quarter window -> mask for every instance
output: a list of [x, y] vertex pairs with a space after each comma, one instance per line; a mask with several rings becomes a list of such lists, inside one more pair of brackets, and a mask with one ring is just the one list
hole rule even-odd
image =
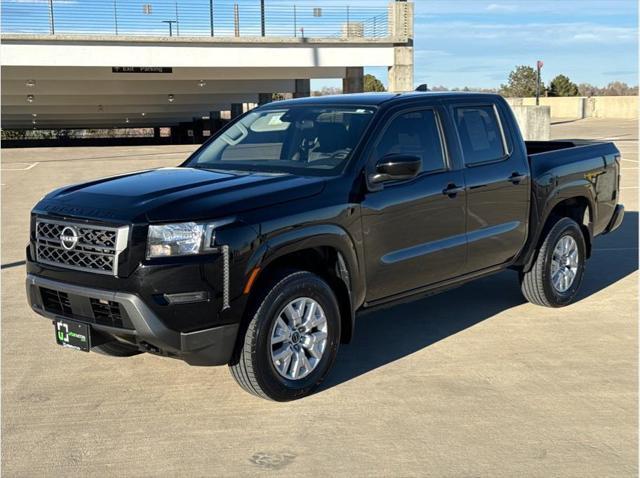
[[418, 156], [422, 161], [422, 172], [436, 171], [444, 169], [445, 163], [441, 138], [435, 112], [431, 110], [419, 110], [402, 114], [393, 119], [385, 131], [376, 149], [376, 158], [379, 159], [388, 154], [404, 154]]
[[502, 136], [494, 108], [491, 106], [475, 106], [473, 107], [461, 107], [455, 109], [455, 117], [463, 151], [465, 163], [468, 165], [498, 160], [505, 156], [505, 151]]

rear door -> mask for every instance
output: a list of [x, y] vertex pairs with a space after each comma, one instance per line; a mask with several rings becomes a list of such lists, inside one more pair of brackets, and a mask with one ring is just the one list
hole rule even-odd
[[382, 189], [367, 192], [362, 204], [362, 216], [365, 248], [366, 252], [367, 301], [373, 301], [404, 292], [453, 277], [461, 272], [465, 263], [465, 198], [463, 172], [453, 166], [449, 160], [442, 130], [441, 116], [444, 110], [439, 107], [425, 107], [402, 108], [392, 113], [374, 145], [369, 162], [370, 171], [380, 158], [390, 153], [415, 155], [422, 158], [422, 171], [414, 179], [384, 183]]
[[464, 164], [464, 174], [467, 190], [467, 228], [468, 254], [465, 272], [471, 272], [495, 266], [509, 261], [517, 255], [526, 241], [530, 193], [529, 167], [526, 152], [514, 147], [518, 138], [505, 129], [507, 114], [500, 105], [478, 99], [474, 102], [454, 103], [450, 105], [450, 112], [457, 131]]

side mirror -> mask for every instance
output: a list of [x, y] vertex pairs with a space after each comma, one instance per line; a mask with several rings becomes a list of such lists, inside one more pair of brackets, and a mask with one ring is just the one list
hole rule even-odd
[[376, 165], [375, 172], [369, 178], [372, 183], [380, 183], [393, 180], [404, 180], [413, 178], [420, 172], [422, 160], [419, 157], [405, 154], [388, 154], [381, 158]]

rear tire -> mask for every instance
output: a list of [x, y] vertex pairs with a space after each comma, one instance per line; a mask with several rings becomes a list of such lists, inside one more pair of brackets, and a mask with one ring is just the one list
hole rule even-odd
[[557, 221], [549, 231], [537, 253], [536, 259], [531, 269], [520, 276], [522, 292], [526, 299], [533, 304], [549, 307], [563, 307], [573, 302], [583, 279], [586, 255], [586, 246], [583, 233], [579, 225], [573, 220], [569, 218], [563, 218]]
[[138, 348], [132, 345], [125, 344], [114, 340], [97, 346], [92, 347], [91, 350], [99, 354], [104, 355], [118, 357], [128, 357], [140, 354], [142, 353]]
[[335, 294], [327, 283], [317, 275], [303, 270], [281, 274], [265, 286], [252, 311], [253, 315], [247, 328], [237, 359], [229, 365], [232, 376], [244, 390], [259, 397], [276, 401], [290, 401], [309, 395], [319, 386], [328, 373], [335, 359], [340, 341], [340, 313]]

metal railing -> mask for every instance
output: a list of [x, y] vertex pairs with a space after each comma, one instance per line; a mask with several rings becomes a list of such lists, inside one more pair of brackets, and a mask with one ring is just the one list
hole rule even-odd
[[317, 38], [383, 38], [389, 36], [388, 6], [374, 6], [331, 5], [323, 7], [321, 0], [312, 3], [304, 1], [260, 0], [26, 0], [1, 0], [1, 32], [16, 34], [113, 35], [208, 37], [294, 37]]

